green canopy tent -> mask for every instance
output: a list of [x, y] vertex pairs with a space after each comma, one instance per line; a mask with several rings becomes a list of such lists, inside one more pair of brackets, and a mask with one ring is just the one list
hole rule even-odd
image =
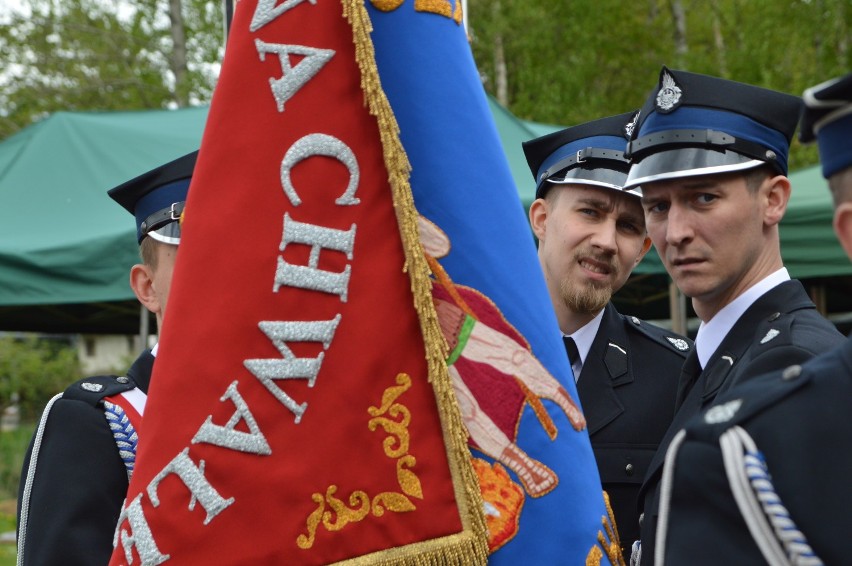
[[198, 148], [208, 108], [192, 108], [183, 110], [97, 113], [73, 113], [59, 112], [23, 130], [0, 143], [0, 330], [58, 332], [136, 333], [140, 327], [139, 308], [128, 285], [129, 267], [139, 259], [132, 222], [127, 212], [105, 195], [108, 189], [159, 164]]
[[[0, 142], [0, 331], [33, 331], [53, 333], [136, 333], [146, 320], [128, 285], [128, 268], [139, 259], [131, 220], [125, 211], [106, 196], [107, 189], [167, 161], [198, 148], [209, 108], [120, 112], [58, 112]], [[519, 120], [492, 99], [488, 100], [506, 150], [516, 185], [525, 187], [529, 174], [520, 143], [557, 128]]]
[[[133, 227], [127, 213], [105, 195], [110, 188], [157, 165], [198, 148], [207, 114], [207, 107], [128, 112], [59, 112], [0, 142], [0, 330], [33, 331], [55, 333], [136, 333], [149, 319], [142, 315], [128, 284], [128, 269], [138, 259]], [[852, 268], [833, 236], [831, 225], [832, 206], [825, 182], [816, 167], [791, 174], [794, 193], [782, 230], [782, 251], [791, 274], [814, 283], [815, 298], [827, 304], [829, 312], [852, 310], [839, 282], [852, 274]], [[635, 271], [628, 284], [615, 299], [621, 309], [643, 318], [662, 319], [669, 318], [669, 281], [658, 257], [652, 251]], [[521, 142], [560, 129], [554, 126], [520, 120], [490, 98], [491, 108], [523, 206], [528, 208], [534, 197], [533, 181], [522, 152]]]

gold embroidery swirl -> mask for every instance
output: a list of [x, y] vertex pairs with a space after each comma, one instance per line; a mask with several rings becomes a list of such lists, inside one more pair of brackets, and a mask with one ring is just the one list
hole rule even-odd
[[422, 499], [422, 485], [413, 469], [417, 459], [408, 453], [410, 444], [408, 426], [411, 419], [410, 409], [398, 402], [399, 397], [411, 387], [411, 377], [401, 372], [396, 378], [397, 385], [389, 387], [383, 392], [381, 407], [370, 406], [367, 413], [373, 416], [368, 422], [368, 428], [372, 433], [381, 427], [388, 436], [383, 441], [384, 455], [396, 460], [397, 478], [401, 493], [389, 491], [380, 493], [372, 498], [365, 491], [356, 490], [348, 497], [348, 504], [335, 495], [338, 489], [336, 485], [329, 486], [324, 495], [315, 492], [311, 499], [318, 505], [306, 521], [307, 533], [297, 536], [297, 545], [304, 550], [313, 547], [320, 524], [329, 532], [340, 531], [350, 523], [362, 521], [369, 513], [378, 518], [389, 512], [400, 513], [414, 511], [416, 507], [409, 497]]

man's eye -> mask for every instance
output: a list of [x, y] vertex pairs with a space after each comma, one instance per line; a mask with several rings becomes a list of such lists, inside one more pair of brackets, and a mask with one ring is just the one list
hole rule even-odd
[[698, 202], [702, 204], [706, 204], [716, 200], [717, 197], [715, 195], [706, 193], [702, 193], [697, 196], [697, 198]]
[[618, 222], [619, 229], [631, 234], [637, 234], [641, 233], [642, 229], [638, 228], [640, 227], [634, 223], [630, 222]]

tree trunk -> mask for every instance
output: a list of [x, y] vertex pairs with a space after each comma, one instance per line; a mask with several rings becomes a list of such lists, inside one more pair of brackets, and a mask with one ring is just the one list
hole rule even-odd
[[491, 6], [495, 16], [495, 21], [501, 22], [494, 36], [494, 42], [493, 46], [494, 50], [495, 94], [498, 102], [504, 107], [508, 107], [508, 87], [507, 70], [503, 39], [503, 31], [502, 18], [500, 14], [501, 10], [501, 4], [499, 0], [495, 0]]
[[723, 31], [722, 18], [722, 14], [718, 4], [718, 0], [713, 0], [711, 6], [713, 17], [713, 28], [714, 42], [716, 50], [716, 54], [719, 73], [721, 77], [728, 77], [727, 58], [726, 56], [727, 52]]
[[839, 39], [836, 48], [837, 61], [841, 69], [849, 67], [849, 42], [847, 24], [847, 16], [846, 11], [850, 8], [842, 1], [837, 3], [837, 13], [835, 19], [836, 24], [838, 28], [838, 32], [837, 36]]
[[169, 14], [171, 26], [170, 28], [173, 44], [172, 55], [170, 59], [171, 65], [171, 69], [175, 78], [175, 83], [174, 92], [175, 100], [179, 107], [183, 107], [188, 106], [188, 85], [185, 84], [187, 79], [187, 55], [185, 29], [183, 20], [181, 0], [169, 0]]
[[686, 18], [685, 11], [680, 0], [670, 0], [669, 4], [674, 26], [674, 42], [675, 46], [676, 62], [679, 67], [683, 66], [685, 62], [685, 56], [688, 51]]

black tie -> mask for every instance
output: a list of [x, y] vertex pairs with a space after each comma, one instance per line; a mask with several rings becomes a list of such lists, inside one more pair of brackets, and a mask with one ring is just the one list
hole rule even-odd
[[676, 412], [683, 404], [688, 394], [692, 390], [702, 373], [702, 368], [698, 358], [697, 349], [693, 347], [686, 359], [682, 369], [679, 381], [675, 407]]
[[574, 340], [570, 337], [564, 335], [563, 339], [568, 356], [570, 362], [572, 366], [576, 365], [580, 360], [580, 355], [578, 349]]

